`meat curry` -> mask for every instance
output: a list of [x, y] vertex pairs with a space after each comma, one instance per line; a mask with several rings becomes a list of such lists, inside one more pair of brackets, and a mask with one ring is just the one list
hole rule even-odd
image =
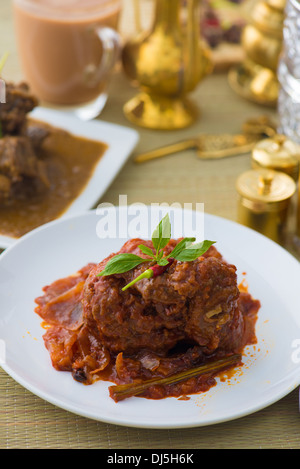
[[31, 94], [25, 83], [17, 86], [8, 84], [7, 89], [7, 103], [1, 104], [0, 117], [2, 136], [0, 140], [0, 234], [17, 238], [37, 227], [58, 217], [66, 211], [71, 204], [85, 188], [92, 175], [95, 168], [107, 148], [104, 143], [83, 138], [41, 122], [28, 118], [28, 114], [38, 103]]
[[[125, 273], [99, 277], [112, 255], [97, 264], [89, 264], [73, 275], [57, 280], [45, 287], [42, 296], [36, 298], [36, 312], [43, 320], [47, 330], [44, 336], [44, 343], [50, 355], [53, 367], [57, 370], [70, 372], [75, 380], [90, 386], [97, 380], [107, 380], [117, 384], [110, 387], [110, 395], [116, 402], [132, 395], [154, 399], [159, 399], [171, 396], [178, 397], [209, 390], [216, 382], [216, 377], [223, 371], [242, 365], [242, 353], [245, 346], [256, 343], [255, 328], [260, 302], [238, 286], [235, 266], [227, 263], [213, 245], [204, 255], [192, 262], [175, 261], [160, 277], [140, 281], [124, 291], [123, 287], [147, 267], [143, 264]], [[152, 242], [139, 239], [131, 239], [121, 248], [120, 253], [141, 254], [139, 247], [142, 241], [149, 249], [153, 249]], [[164, 250], [165, 254], [177, 245], [178, 240], [171, 240]]]

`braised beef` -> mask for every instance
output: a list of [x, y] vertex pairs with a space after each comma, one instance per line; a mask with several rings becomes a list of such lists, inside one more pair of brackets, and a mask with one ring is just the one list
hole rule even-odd
[[27, 195], [32, 192], [34, 193], [39, 189], [48, 187], [48, 181], [43, 163], [38, 159], [31, 143], [27, 137], [19, 136], [7, 136], [0, 139], [0, 174], [5, 180], [1, 185], [2, 177], [0, 180], [0, 188], [3, 198], [17, 197]]
[[[236, 268], [217, 258], [208, 256], [192, 262], [174, 262], [164, 274], [155, 278], [142, 280], [129, 289], [123, 292], [122, 287], [147, 269], [147, 265], [143, 264], [132, 270], [123, 274], [105, 277], [97, 276], [103, 268], [102, 264], [92, 271], [84, 286], [82, 302], [86, 319], [92, 318], [96, 323], [101, 341], [110, 351], [117, 352], [134, 353], [143, 349], [165, 354], [180, 341], [186, 341], [192, 344], [200, 345], [209, 353], [229, 342], [237, 343], [236, 336], [243, 323], [241, 314], [238, 310], [237, 303], [239, 292], [237, 284]], [[135, 252], [142, 240], [132, 240], [126, 244], [126, 252]], [[216, 310], [216, 314], [212, 316], [208, 314]]]
[[1, 104], [0, 109], [0, 120], [2, 128], [2, 135], [18, 135], [23, 134], [26, 130], [26, 120], [27, 114], [31, 111], [38, 105], [38, 101], [31, 93], [27, 84], [22, 82], [21, 84], [6, 83], [6, 103]]
[[[53, 367], [58, 370], [71, 372], [74, 379], [89, 385], [98, 379], [108, 380], [118, 384], [133, 383], [155, 378], [163, 378], [218, 359], [242, 353], [245, 346], [256, 343], [255, 326], [260, 305], [247, 291], [240, 291], [237, 281], [236, 267], [226, 262], [213, 245], [203, 256], [192, 262], [174, 262], [161, 276], [140, 281], [123, 292], [121, 288], [147, 268], [144, 264], [126, 273], [108, 276], [98, 276], [114, 253], [98, 264], [89, 264], [74, 275], [56, 281], [44, 288], [44, 295], [36, 299], [37, 306], [36, 311], [48, 325], [44, 338], [45, 345], [50, 355]], [[213, 372], [172, 384], [150, 386], [140, 397], [159, 399], [170, 396], [179, 396], [206, 391], [217, 383]], [[152, 242], [134, 238], [123, 245], [119, 253], [130, 252], [142, 256], [139, 243], [153, 248]], [[178, 241], [172, 239], [163, 251], [169, 253]]]
[[8, 202], [16, 198], [24, 198], [46, 189], [49, 185], [45, 170], [44, 163], [40, 161], [38, 151], [41, 145], [49, 133], [46, 129], [36, 127], [31, 127], [27, 125], [27, 114], [37, 106], [38, 102], [36, 98], [31, 94], [28, 86], [24, 83], [17, 85], [10, 83], [6, 83], [6, 103], [1, 104], [0, 109], [0, 121], [1, 129], [0, 148], [0, 203]]

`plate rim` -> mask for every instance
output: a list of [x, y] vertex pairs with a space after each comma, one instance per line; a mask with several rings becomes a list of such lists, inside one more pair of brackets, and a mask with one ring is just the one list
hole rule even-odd
[[[161, 423], [144, 423], [131, 421], [121, 420], [115, 417], [101, 417], [94, 415], [90, 412], [77, 409], [58, 399], [53, 397], [49, 393], [40, 391], [37, 387], [29, 383], [21, 377], [11, 368], [4, 363], [0, 363], [0, 367], [13, 379], [23, 387], [37, 396], [61, 409], [72, 413], [76, 415], [105, 423], [134, 428], [157, 429], [171, 429], [204, 427], [232, 421], [255, 413], [277, 402], [294, 390], [300, 385], [300, 372], [298, 379], [295, 375], [297, 370], [294, 370], [285, 375], [285, 378], [291, 378], [292, 380], [287, 387], [276, 393], [272, 398], [237, 413], [232, 416], [221, 418], [216, 417], [212, 419], [201, 422], [201, 420], [182, 423], [183, 422]], [[74, 219], [96, 215], [97, 210], [88, 210], [78, 214], [59, 218], [39, 227], [20, 238], [15, 244], [7, 248], [0, 256], [0, 265], [2, 259], [6, 257], [19, 244], [26, 242], [26, 239], [36, 236], [41, 231], [47, 230], [49, 226], [65, 223]], [[275, 248], [279, 250], [292, 262], [300, 269], [300, 263], [296, 258], [284, 248], [268, 238], [252, 229], [233, 221], [214, 214], [205, 213], [205, 217], [233, 226], [237, 227], [242, 230], [250, 231], [254, 235], [264, 239], [267, 243], [271, 243]], [[150, 206], [144, 206], [148, 209]], [[118, 210], [123, 207], [117, 207]]]

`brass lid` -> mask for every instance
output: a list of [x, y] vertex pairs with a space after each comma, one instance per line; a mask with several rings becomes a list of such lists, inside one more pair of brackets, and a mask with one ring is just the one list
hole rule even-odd
[[297, 181], [299, 172], [300, 160], [300, 145], [294, 142], [283, 135], [277, 135], [272, 138], [262, 140], [256, 144], [252, 151], [252, 165], [254, 168], [259, 167], [283, 172], [287, 174]]
[[251, 201], [264, 203], [267, 204], [272, 204], [281, 202], [291, 198], [296, 190], [296, 183], [291, 177], [284, 173], [266, 169], [261, 169], [257, 170], [250, 170], [240, 175], [238, 179], [237, 178], [236, 188], [240, 196]]

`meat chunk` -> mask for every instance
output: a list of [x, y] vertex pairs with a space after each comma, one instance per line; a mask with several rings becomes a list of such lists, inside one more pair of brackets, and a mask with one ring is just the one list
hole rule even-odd
[[[241, 352], [246, 345], [256, 343], [255, 326], [260, 302], [238, 286], [235, 266], [227, 263], [215, 247], [211, 246], [203, 256], [191, 262], [174, 261], [162, 275], [137, 282], [123, 292], [122, 288], [144, 271], [149, 263], [144, 263], [129, 272], [107, 276], [98, 276], [114, 253], [99, 264], [89, 264], [74, 275], [56, 281], [44, 289], [44, 294], [35, 300], [37, 304], [36, 313], [50, 326], [43, 338], [55, 369], [70, 372], [75, 380], [90, 385], [98, 379], [108, 380], [117, 384], [140, 383], [155, 379], [157, 383], [146, 388], [139, 396], [154, 399], [159, 399], [170, 396], [177, 397], [193, 393], [204, 392], [216, 384], [216, 370], [188, 378], [173, 381], [174, 376], [196, 367], [234, 356], [234, 364], [240, 363]], [[153, 249], [152, 242], [134, 238], [123, 245], [119, 253], [133, 253], [143, 256], [138, 245], [143, 244]], [[165, 254], [171, 252], [179, 240], [171, 240], [165, 248]], [[110, 396], [118, 402], [116, 395], [110, 386]]]
[[27, 114], [37, 106], [38, 102], [36, 98], [31, 94], [28, 86], [24, 83], [17, 85], [9, 82], [6, 86], [6, 103], [1, 104], [0, 109], [0, 127], [1, 131], [0, 146], [0, 203], [9, 202], [14, 198], [22, 197], [37, 193], [49, 186], [45, 165], [39, 158], [38, 150], [49, 132], [48, 130], [37, 126], [28, 125], [27, 118]]
[[[243, 330], [243, 318], [238, 308], [239, 291], [237, 284], [236, 268], [226, 263], [215, 249], [202, 257], [192, 262], [174, 262], [163, 275], [155, 278], [142, 280], [123, 292], [122, 287], [143, 272], [148, 266], [143, 264], [128, 272], [112, 276], [99, 277], [98, 273], [102, 271], [107, 260], [103, 262], [93, 269], [86, 281], [83, 291], [82, 301], [85, 320], [96, 327], [102, 343], [113, 353], [124, 352], [129, 355], [143, 349], [164, 355], [181, 342], [192, 345], [200, 345], [206, 353], [211, 353], [220, 347], [225, 349], [230, 343], [230, 351], [239, 346]], [[124, 252], [142, 253], [137, 251], [142, 240], [132, 240], [120, 250]], [[171, 247], [174, 246], [175, 241], [171, 241]]]
[[0, 193], [4, 199], [13, 196], [18, 196], [18, 191], [22, 186], [22, 191], [28, 192], [39, 187], [48, 187], [48, 182], [43, 162], [38, 159], [30, 141], [27, 137], [17, 136], [6, 136], [0, 140], [0, 174], [1, 178], [0, 183]]
[[0, 175], [0, 203], [2, 199], [3, 200], [7, 200], [9, 197], [11, 190], [11, 181], [8, 177], [1, 174]]
[[17, 85], [10, 83], [6, 83], [6, 103], [1, 104], [0, 109], [0, 120], [2, 127], [2, 135], [18, 135], [23, 134], [26, 128], [26, 115], [38, 105], [38, 101], [30, 92], [28, 85], [23, 82]]
[[0, 169], [1, 173], [9, 177], [14, 182], [26, 177], [35, 177], [37, 174], [36, 158], [29, 140], [23, 137], [5, 137], [0, 140]]

